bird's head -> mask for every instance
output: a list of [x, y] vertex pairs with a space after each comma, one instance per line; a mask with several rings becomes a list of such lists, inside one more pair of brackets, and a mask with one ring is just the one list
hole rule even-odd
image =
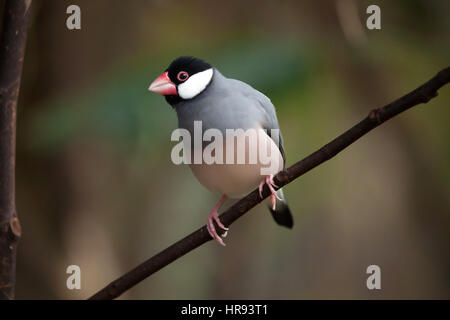
[[211, 81], [213, 74], [213, 70], [211, 65], [200, 59], [192, 57], [183, 56], [176, 59], [171, 63], [164, 73], [163, 73], [152, 82], [149, 88], [150, 91], [164, 95], [167, 101], [172, 105], [184, 100], [192, 99], [205, 90], [208, 85]]

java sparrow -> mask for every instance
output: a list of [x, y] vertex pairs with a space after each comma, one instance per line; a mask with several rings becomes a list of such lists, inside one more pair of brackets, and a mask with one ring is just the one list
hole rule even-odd
[[[221, 244], [225, 245], [221, 236], [217, 233], [214, 222], [224, 231], [229, 230], [221, 222], [218, 215], [218, 210], [227, 198], [241, 198], [259, 186], [260, 195], [265, 183], [271, 191], [269, 209], [273, 217], [278, 224], [289, 228], [293, 228], [293, 219], [290, 211], [281, 189], [275, 192], [273, 176], [285, 167], [285, 155], [281, 133], [276, 141], [271, 136], [271, 128], [280, 130], [275, 109], [269, 98], [246, 83], [226, 77], [208, 63], [200, 59], [192, 57], [179, 57], [173, 61], [165, 71], [150, 84], [149, 91], [164, 95], [166, 100], [175, 110], [177, 114], [179, 128], [185, 129], [194, 136], [194, 121], [201, 121], [203, 133], [209, 129], [218, 129], [224, 136], [223, 144], [227, 145], [226, 133], [228, 129], [240, 129], [244, 130], [253, 129], [264, 129], [257, 137], [258, 141], [265, 143], [273, 151], [275, 166], [272, 162], [271, 171], [261, 176], [261, 168], [264, 164], [258, 159], [253, 165], [248, 161], [243, 164], [226, 162], [209, 164], [203, 163], [193, 163], [189, 164], [194, 174], [201, 184], [210, 190], [222, 194], [221, 198], [211, 211], [206, 224], [210, 236]], [[249, 143], [244, 146], [246, 155], [251, 151]], [[201, 143], [200, 147], [203, 151], [209, 143]], [[226, 232], [221, 235], [226, 236]]]

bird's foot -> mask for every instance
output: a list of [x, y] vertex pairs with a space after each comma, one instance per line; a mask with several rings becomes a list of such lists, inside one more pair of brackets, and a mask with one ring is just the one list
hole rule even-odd
[[272, 209], [275, 210], [276, 206], [276, 199], [282, 200], [278, 197], [277, 192], [274, 188], [274, 187], [278, 188], [279, 187], [275, 184], [273, 178], [275, 177], [271, 174], [267, 176], [263, 179], [263, 180], [259, 185], [259, 194], [261, 198], [263, 198], [262, 193], [264, 185], [266, 183], [271, 193], [270, 198], [271, 203], [272, 205]]
[[[226, 198], [226, 196], [223, 196], [216, 205], [211, 211], [208, 217], [206, 226], [209, 234], [214, 239], [220, 244], [224, 246], [226, 245], [222, 239], [223, 236], [225, 238], [229, 229], [223, 225], [219, 218], [218, 211], [221, 205], [222, 205]], [[214, 222], [222, 229], [226, 232], [222, 234], [222, 236], [218, 234], [214, 225]]]

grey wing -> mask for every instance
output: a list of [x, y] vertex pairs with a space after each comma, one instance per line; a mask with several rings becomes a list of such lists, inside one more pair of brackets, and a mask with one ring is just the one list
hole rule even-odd
[[[260, 108], [263, 114], [263, 120], [262, 127], [267, 130], [267, 133], [278, 146], [283, 158], [283, 166], [285, 169], [286, 157], [285, 152], [283, 146], [283, 140], [277, 117], [275, 108], [270, 99], [262, 93], [255, 89], [249, 85], [241, 81], [233, 79], [228, 79], [233, 86], [237, 89], [241, 91], [245, 96], [255, 101], [257, 106]], [[278, 141], [273, 135], [270, 129], [278, 129]]]
[[[266, 115], [265, 117], [266, 121], [263, 125], [263, 129], [267, 129], [267, 133], [278, 146], [283, 158], [283, 169], [286, 165], [286, 156], [283, 145], [283, 139], [276, 114], [275, 108], [269, 98], [261, 93], [262, 98], [257, 98], [260, 104]], [[278, 129], [278, 142], [276, 138], [277, 137], [273, 137], [272, 133], [270, 129]]]

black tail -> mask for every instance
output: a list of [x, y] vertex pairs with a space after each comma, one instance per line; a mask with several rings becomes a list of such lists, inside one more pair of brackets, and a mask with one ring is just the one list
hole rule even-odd
[[291, 229], [293, 226], [293, 217], [290, 210], [288, 205], [284, 197], [283, 193], [281, 189], [279, 189], [277, 193], [278, 195], [282, 200], [280, 200], [276, 199], [276, 205], [275, 210], [273, 210], [269, 200], [268, 205], [268, 207], [273, 217], [277, 224], [284, 226]]

